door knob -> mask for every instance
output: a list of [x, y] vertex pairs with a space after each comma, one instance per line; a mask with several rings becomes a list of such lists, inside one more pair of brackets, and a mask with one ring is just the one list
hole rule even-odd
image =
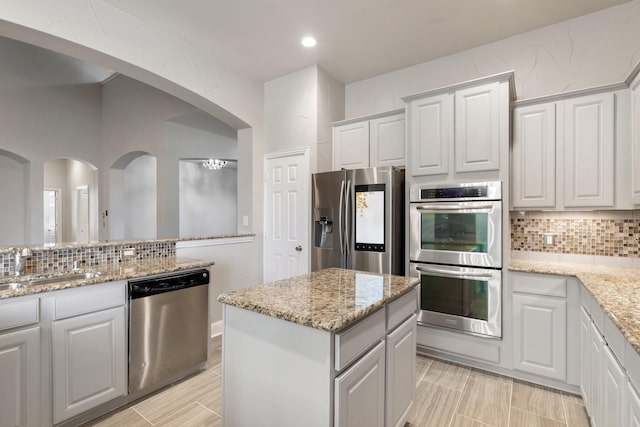
[[303, 246], [299, 245], [295, 247], [295, 250], [299, 252], [301, 252], [303, 248], [301, 247]]

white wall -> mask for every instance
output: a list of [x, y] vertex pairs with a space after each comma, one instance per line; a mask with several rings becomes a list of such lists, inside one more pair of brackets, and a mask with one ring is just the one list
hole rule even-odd
[[128, 240], [149, 239], [155, 239], [157, 231], [157, 214], [156, 210], [157, 202], [157, 161], [155, 156], [147, 155], [134, 159], [124, 170], [123, 185], [125, 202], [124, 207], [124, 239]]
[[318, 127], [317, 142], [317, 171], [322, 172], [331, 171], [333, 166], [332, 153], [332, 127], [331, 123], [337, 121], [344, 119], [345, 111], [345, 86], [334, 78], [321, 68], [318, 68], [318, 105], [317, 114], [318, 118], [317, 123]]
[[207, 170], [201, 164], [187, 161], [180, 161], [179, 172], [180, 176], [179, 209], [180, 238], [195, 237], [233, 235], [237, 233], [237, 169], [225, 168], [218, 170]]
[[347, 85], [346, 90], [346, 117], [351, 118], [404, 107], [400, 97], [505, 71], [514, 70], [518, 100], [603, 85], [623, 81], [640, 60], [640, 1], [636, 0], [615, 7], [459, 53]]
[[0, 245], [6, 246], [20, 244], [24, 244], [25, 212], [25, 165], [15, 159], [6, 156], [0, 153], [0, 199], [6, 208], [0, 209]]

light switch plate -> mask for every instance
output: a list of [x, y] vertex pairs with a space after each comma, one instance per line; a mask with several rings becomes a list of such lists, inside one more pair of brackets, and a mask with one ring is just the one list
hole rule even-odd
[[544, 233], [544, 246], [553, 246], [555, 243], [555, 235], [551, 233]]

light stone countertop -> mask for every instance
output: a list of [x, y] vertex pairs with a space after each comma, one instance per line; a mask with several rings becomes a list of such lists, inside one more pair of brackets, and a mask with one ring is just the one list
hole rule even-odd
[[123, 280], [198, 268], [204, 268], [214, 265], [214, 261], [209, 261], [179, 257], [171, 257], [145, 260], [137, 260], [93, 266], [89, 268], [71, 271], [62, 271], [50, 274], [23, 276], [5, 276], [0, 279], [0, 285], [17, 282], [25, 282], [31, 280], [54, 278], [76, 273], [93, 272], [100, 272], [101, 276], [88, 279], [82, 279], [21, 287], [16, 289], [0, 290], [0, 300], [8, 298], [66, 289], [114, 281]]
[[586, 264], [523, 260], [511, 260], [509, 264], [509, 270], [520, 272], [536, 273], [569, 276], [575, 276], [581, 281], [593, 297], [638, 353], [640, 353], [640, 268], [610, 267]]
[[314, 328], [332, 332], [340, 331], [387, 303], [408, 292], [419, 284], [419, 279], [400, 276], [386, 275], [336, 268], [332, 268], [224, 294], [218, 297], [219, 302]]

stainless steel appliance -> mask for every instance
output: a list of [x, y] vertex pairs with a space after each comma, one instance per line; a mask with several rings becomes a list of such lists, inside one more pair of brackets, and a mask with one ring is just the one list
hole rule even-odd
[[418, 323], [451, 328], [492, 337], [501, 337], [502, 199], [501, 182], [484, 182], [480, 183], [460, 183], [444, 185], [415, 185], [410, 190], [410, 229], [409, 234], [410, 262], [410, 274], [421, 279], [421, 307]]
[[206, 268], [130, 281], [129, 288], [129, 394], [155, 385], [159, 385], [205, 363], [207, 359], [209, 322], [208, 317], [208, 294], [209, 272]]
[[480, 183], [431, 186], [413, 186], [410, 191], [410, 261], [416, 261], [458, 265], [501, 268], [502, 250], [501, 238], [502, 217], [501, 182]]
[[418, 323], [434, 325], [492, 337], [501, 337], [501, 279], [502, 275], [501, 270], [417, 263], [410, 262], [410, 275], [420, 279], [420, 305], [421, 309], [418, 315]]
[[366, 169], [346, 170], [312, 174], [312, 251], [311, 270], [316, 271], [330, 267], [340, 267], [380, 273], [404, 274], [404, 171], [393, 167], [379, 167]]

